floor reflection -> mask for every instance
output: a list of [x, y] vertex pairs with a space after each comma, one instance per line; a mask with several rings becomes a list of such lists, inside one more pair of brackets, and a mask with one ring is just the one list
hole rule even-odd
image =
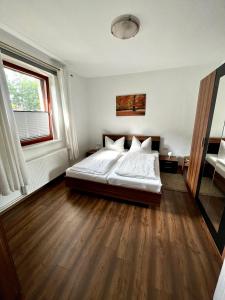
[[203, 177], [202, 180], [201, 184], [199, 197], [202, 204], [215, 229], [217, 231], [218, 231], [223, 212], [225, 205], [225, 198], [224, 193], [220, 190], [212, 179], [213, 178]]

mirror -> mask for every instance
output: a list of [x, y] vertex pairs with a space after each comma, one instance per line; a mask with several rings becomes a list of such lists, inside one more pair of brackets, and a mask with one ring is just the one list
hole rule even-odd
[[200, 184], [199, 199], [216, 232], [218, 232], [225, 206], [225, 130], [224, 126], [225, 120], [225, 76], [220, 78], [217, 96], [212, 122], [208, 143], [206, 157], [204, 163], [202, 176]]

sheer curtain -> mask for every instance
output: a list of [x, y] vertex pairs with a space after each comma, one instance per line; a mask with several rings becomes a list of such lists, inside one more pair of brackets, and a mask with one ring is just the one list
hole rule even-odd
[[78, 143], [75, 125], [74, 118], [71, 114], [71, 108], [69, 96], [67, 86], [65, 80], [65, 71], [62, 69], [57, 72], [57, 76], [59, 81], [59, 86], [62, 104], [63, 113], [65, 129], [67, 147], [69, 152], [69, 159], [73, 161], [77, 159], [79, 155], [79, 152]]
[[16, 127], [16, 124], [13, 111], [11, 106], [9, 92], [6, 80], [1, 54], [0, 51], [0, 195], [7, 195], [16, 190], [21, 190], [22, 194], [26, 194], [26, 187], [28, 182], [27, 178], [26, 167], [22, 149]]

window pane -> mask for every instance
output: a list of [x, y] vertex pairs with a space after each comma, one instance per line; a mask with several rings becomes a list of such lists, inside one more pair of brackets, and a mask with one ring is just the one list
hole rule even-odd
[[26, 141], [30, 141], [43, 137], [48, 136], [50, 135], [49, 124], [49, 116], [47, 112], [28, 112], [14, 111], [14, 113], [21, 142]]
[[12, 103], [12, 107], [14, 111], [45, 111], [44, 99], [42, 89], [42, 81], [39, 79], [32, 76], [27, 75], [12, 69], [5, 68], [5, 72], [9, 90], [10, 94], [10, 98]]
[[10, 95], [10, 98], [15, 118], [20, 139], [22, 145], [27, 145], [53, 139], [51, 128], [51, 120], [50, 113], [48, 110], [48, 106], [50, 99], [47, 100], [47, 90], [49, 87], [48, 78], [40, 74], [10, 63], [4, 62], [5, 66], [5, 73]]

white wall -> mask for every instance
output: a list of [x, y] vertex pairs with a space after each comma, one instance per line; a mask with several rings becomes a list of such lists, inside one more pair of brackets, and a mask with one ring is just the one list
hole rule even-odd
[[223, 130], [225, 119], [225, 76], [224, 76], [220, 78], [220, 79], [217, 96], [214, 112], [213, 116], [212, 125], [210, 133], [211, 138], [212, 137], [220, 137], [225, 135], [225, 131], [224, 133]]
[[[161, 152], [167, 151], [163, 148], [168, 148], [176, 155], [181, 156], [189, 154], [190, 150], [192, 134], [200, 80], [208, 74], [213, 68], [210, 66], [199, 67], [190, 67], [143, 73], [128, 75], [87, 79], [89, 118], [88, 126], [89, 130], [90, 147], [94, 147], [97, 143], [101, 142], [102, 133], [119, 133], [153, 135], [157, 135], [161, 136]], [[146, 108], [146, 115], [142, 116], [116, 117], [116, 96], [119, 95], [133, 94], [136, 93], [147, 93]]]

